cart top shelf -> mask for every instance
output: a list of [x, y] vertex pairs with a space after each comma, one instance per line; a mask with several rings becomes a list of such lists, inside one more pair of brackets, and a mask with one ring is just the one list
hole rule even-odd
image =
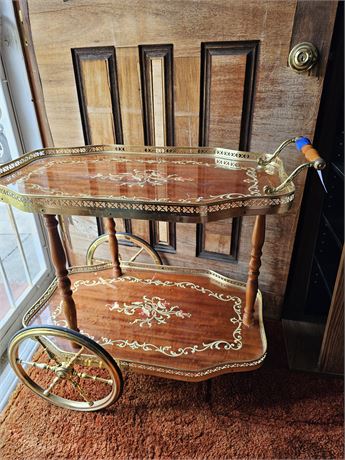
[[0, 199], [24, 211], [51, 214], [85, 215], [183, 221], [188, 222], [204, 222], [233, 216], [281, 213], [288, 210], [294, 198], [294, 185], [290, 184], [275, 195], [264, 193], [264, 186], [276, 187], [287, 177], [280, 159], [276, 159], [266, 167], [258, 167], [258, 154], [219, 148], [141, 147], [100, 145], [69, 148], [52, 148], [33, 151], [0, 167]]

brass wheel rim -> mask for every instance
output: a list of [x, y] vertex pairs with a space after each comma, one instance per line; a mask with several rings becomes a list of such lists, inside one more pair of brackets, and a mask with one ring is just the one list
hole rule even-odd
[[[153, 260], [154, 264], [158, 265], [162, 265], [162, 261], [159, 255], [146, 241], [139, 237], [122, 232], [115, 233], [119, 243], [124, 241], [132, 243], [140, 248], [138, 253], [128, 261], [133, 263], [137, 256], [143, 251], [147, 253]], [[94, 265], [95, 261], [95, 257], [94, 256], [95, 252], [99, 246], [107, 242], [108, 242], [108, 235], [101, 235], [96, 239], [92, 242], [87, 251], [86, 257], [86, 261], [87, 265]]]
[[[39, 396], [57, 406], [78, 411], [94, 411], [102, 409], [114, 403], [121, 395], [123, 388], [122, 374], [116, 362], [108, 352], [95, 342], [79, 333], [72, 330], [57, 326], [43, 326], [41, 327], [29, 327], [21, 330], [12, 338], [8, 350], [8, 356], [11, 366], [21, 382]], [[56, 357], [56, 365], [48, 365], [44, 363], [37, 363], [30, 361], [25, 361], [18, 356], [19, 348], [24, 341], [30, 339], [36, 340], [38, 344], [42, 346], [49, 359]], [[95, 401], [87, 397], [80, 384], [81, 380], [95, 381], [90, 383], [96, 385], [98, 381], [109, 386], [109, 394]], [[67, 380], [83, 397], [84, 401], [69, 399], [53, 393], [53, 388], [58, 381]], [[55, 374], [47, 388], [42, 387], [29, 376], [24, 365], [30, 369], [34, 367], [47, 370]], [[74, 365], [81, 361], [90, 367], [95, 367], [107, 370], [110, 378], [106, 379], [98, 377], [88, 373], [83, 373], [76, 371]], [[67, 340], [74, 344], [74, 351], [63, 351], [46, 336], [53, 337]], [[93, 355], [83, 353], [85, 348], [93, 353]]]

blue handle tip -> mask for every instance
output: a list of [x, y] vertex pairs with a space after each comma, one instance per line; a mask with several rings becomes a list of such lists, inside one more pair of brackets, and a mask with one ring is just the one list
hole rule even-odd
[[306, 145], [311, 145], [311, 143], [309, 139], [306, 137], [302, 136], [298, 138], [295, 141], [296, 148], [300, 151]]

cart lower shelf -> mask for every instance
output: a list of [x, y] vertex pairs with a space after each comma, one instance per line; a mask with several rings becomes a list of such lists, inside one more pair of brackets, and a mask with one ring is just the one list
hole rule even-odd
[[[255, 323], [249, 327], [243, 325], [242, 319], [245, 300], [245, 285], [210, 270], [194, 269], [128, 263], [122, 265], [123, 276], [116, 278], [110, 265], [106, 264], [89, 267], [75, 267], [69, 270], [74, 299], [77, 306], [78, 324], [81, 333], [93, 339], [107, 350], [123, 368], [133, 369], [138, 372], [181, 380], [198, 381], [207, 379], [223, 373], [254, 370], [261, 365], [266, 355], [266, 340], [262, 316], [262, 299], [259, 291], [255, 305]], [[44, 295], [26, 314], [23, 321], [25, 326], [50, 325], [67, 326], [63, 311], [63, 306], [55, 279]]]

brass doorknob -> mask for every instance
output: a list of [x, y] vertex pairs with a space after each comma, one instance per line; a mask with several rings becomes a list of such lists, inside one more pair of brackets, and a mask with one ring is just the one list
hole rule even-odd
[[309, 70], [317, 63], [319, 55], [317, 48], [311, 43], [307, 42], [303, 42], [294, 46], [291, 50], [289, 54], [288, 63], [290, 68], [297, 72], [304, 72]]

